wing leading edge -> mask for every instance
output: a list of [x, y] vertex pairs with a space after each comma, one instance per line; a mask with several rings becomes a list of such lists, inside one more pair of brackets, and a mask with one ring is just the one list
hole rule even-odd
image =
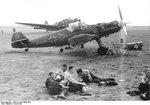
[[54, 31], [59, 30], [59, 27], [54, 25], [42, 24], [28, 23], [26, 23], [16, 22], [16, 24], [26, 25], [34, 27], [36, 29], [45, 29], [49, 31]]

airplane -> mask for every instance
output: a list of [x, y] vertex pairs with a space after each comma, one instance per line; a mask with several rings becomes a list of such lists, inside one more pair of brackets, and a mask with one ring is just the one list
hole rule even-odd
[[[30, 40], [26, 37], [22, 34], [24, 33], [18, 32], [14, 33], [12, 37], [11, 44], [13, 48], [25, 48], [25, 51], [28, 51], [30, 47], [31, 48], [47, 47], [56, 46], [62, 46], [67, 45], [72, 47], [81, 46], [81, 48], [83, 48], [85, 43], [90, 41], [95, 40], [97, 43], [99, 47], [98, 50], [98, 54], [101, 55], [105, 55], [108, 51], [112, 52], [111, 51], [109, 48], [105, 47], [101, 40], [102, 37], [107, 37], [112, 34], [120, 31], [121, 29], [126, 35], [126, 23], [123, 22], [121, 12], [119, 7], [119, 12], [121, 20], [120, 22], [115, 20], [115, 21], [110, 22], [106, 23], [100, 23], [92, 25], [88, 25], [83, 22], [79, 21], [78, 21], [74, 23], [70, 23], [68, 27], [53, 32], [48, 34], [49, 35], [43, 36], [41, 37], [36, 39]], [[60, 52], [63, 52], [63, 48], [62, 49], [61, 47]], [[124, 43], [123, 41], [122, 43]]]
[[46, 20], [44, 24], [29, 23], [16, 22], [16, 24], [27, 25], [33, 27], [35, 29], [45, 29], [47, 31], [55, 31], [68, 27], [70, 23], [75, 23], [73, 22], [81, 21], [81, 20], [77, 18], [73, 19], [71, 18], [67, 18], [62, 20], [58, 22], [57, 22], [52, 25], [49, 25], [47, 21]]

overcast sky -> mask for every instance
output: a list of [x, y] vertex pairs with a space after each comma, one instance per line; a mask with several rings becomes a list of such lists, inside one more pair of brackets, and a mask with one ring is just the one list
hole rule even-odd
[[42, 23], [46, 20], [51, 24], [66, 18], [79, 18], [83, 21], [88, 24], [92, 24], [102, 22], [109, 22], [115, 20], [119, 20], [118, 5], [119, 3], [123, 16], [125, 22], [131, 22], [130, 26], [131, 25], [150, 25], [150, 0], [0, 0], [0, 26], [7, 25], [15, 25], [15, 22], [23, 22], [38, 23]]

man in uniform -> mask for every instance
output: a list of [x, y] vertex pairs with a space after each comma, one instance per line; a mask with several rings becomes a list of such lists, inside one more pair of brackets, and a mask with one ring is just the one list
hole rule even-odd
[[66, 97], [65, 96], [68, 89], [69, 88], [60, 82], [65, 78], [61, 77], [58, 78], [59, 75], [54, 74], [56, 73], [51, 72], [50, 71], [49, 76], [46, 81], [45, 84], [46, 87], [48, 91], [51, 95], [57, 95], [58, 99], [59, 98], [65, 99]]
[[112, 78], [108, 78], [104, 79], [105, 78], [102, 79], [94, 75], [90, 72], [88, 71], [90, 70], [84, 69], [78, 69], [77, 72], [78, 76], [82, 79], [83, 82], [88, 83], [95, 82], [93, 83], [98, 83], [100, 86], [104, 84], [107, 85], [112, 86], [119, 85], [114, 81], [116, 80]]
[[59, 74], [64, 76], [64, 77], [67, 82], [67, 86], [69, 87], [68, 90], [70, 92], [75, 92], [79, 91], [84, 93], [86, 90], [86, 84], [81, 82], [79, 82], [76, 80], [75, 79], [72, 74], [71, 76], [71, 73], [69, 73], [68, 69], [66, 64], [65, 63], [62, 67], [62, 71], [59, 71]]

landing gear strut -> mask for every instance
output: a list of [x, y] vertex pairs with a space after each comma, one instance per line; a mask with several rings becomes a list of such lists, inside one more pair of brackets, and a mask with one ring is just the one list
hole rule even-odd
[[28, 52], [29, 50], [29, 48], [25, 48], [25, 50], [23, 51]]
[[107, 47], [103, 47], [105, 46], [103, 45], [101, 40], [98, 38], [97, 40], [96, 38], [97, 44], [98, 42], [99, 47], [97, 51], [98, 55], [102, 55], [100, 56], [107, 55], [113, 55], [114, 54], [112, 50]]

